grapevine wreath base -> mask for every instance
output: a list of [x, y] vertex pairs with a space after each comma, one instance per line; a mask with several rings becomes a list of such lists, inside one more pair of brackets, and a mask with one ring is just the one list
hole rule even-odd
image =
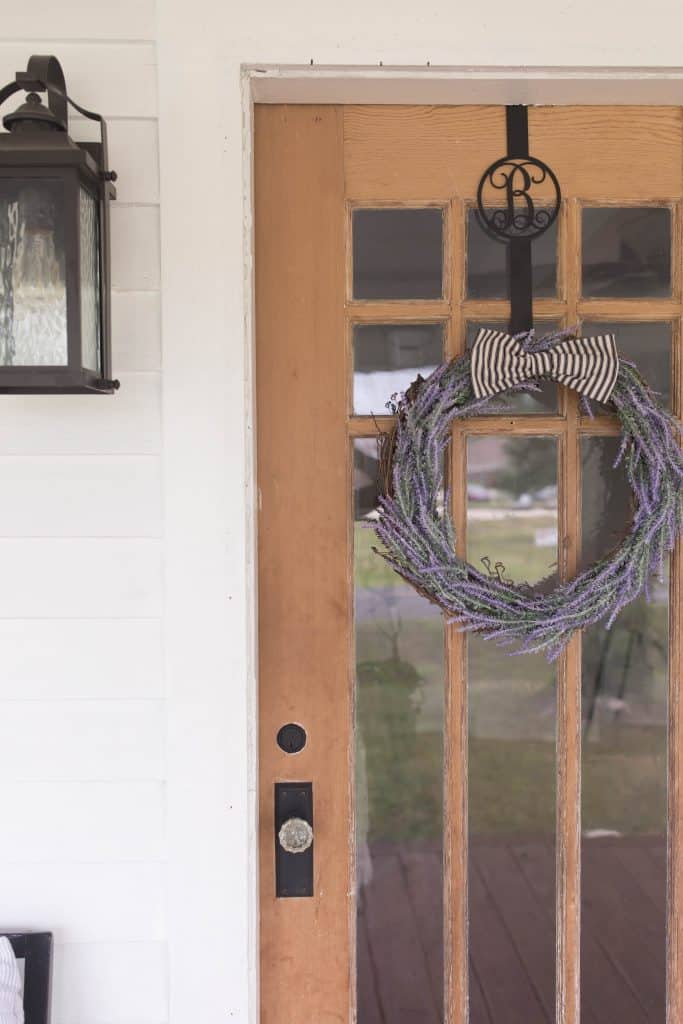
[[[398, 420], [394, 431], [382, 439], [381, 468], [384, 491], [374, 529], [385, 550], [379, 552], [410, 585], [438, 606], [465, 631], [477, 632], [515, 649], [511, 653], [544, 651], [550, 660], [555, 659], [575, 631], [605, 620], [609, 629], [621, 609], [645, 592], [653, 575], [662, 576], [665, 559], [683, 527], [683, 455], [679, 444], [680, 423], [661, 406], [633, 364], [620, 360], [610, 399], [622, 424], [622, 439], [615, 466], [623, 461], [635, 501], [631, 531], [611, 553], [572, 580], [560, 583], [548, 593], [540, 585], [514, 584], [500, 575], [481, 571], [455, 555], [455, 532], [448, 495], [442, 506], [444, 453], [453, 421], [491, 408], [489, 396], [475, 396], [469, 354], [439, 366], [425, 381], [420, 378], [405, 393], [387, 404]], [[525, 354], [548, 353], [574, 335], [566, 330], [535, 340], [533, 331], [517, 337]], [[535, 381], [528, 380], [508, 388], [507, 392], [537, 389]]]

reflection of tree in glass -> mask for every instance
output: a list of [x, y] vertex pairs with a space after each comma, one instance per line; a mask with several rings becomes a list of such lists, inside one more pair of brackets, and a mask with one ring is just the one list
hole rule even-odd
[[424, 736], [418, 737], [417, 726], [421, 708], [421, 688], [424, 681], [414, 665], [399, 654], [400, 619], [394, 617], [378, 629], [389, 640], [389, 658], [362, 661], [357, 664], [357, 719], [364, 750], [368, 806], [369, 840], [394, 840], [432, 837], [441, 822], [440, 786], [434, 784], [431, 760], [434, 754], [431, 743], [426, 744]]
[[554, 443], [553, 439], [541, 437], [527, 437], [523, 438], [508, 438], [504, 443], [505, 461], [496, 472], [495, 484], [498, 488], [516, 496], [526, 493], [532, 494], [546, 486], [555, 484], [557, 476]]
[[639, 602], [623, 610], [610, 631], [598, 626], [586, 632], [583, 644], [583, 686], [584, 738], [588, 738], [597, 714], [601, 709], [603, 731], [607, 723], [627, 725], [633, 728], [645, 725], [660, 724], [666, 711], [666, 686], [668, 651], [668, 610], [665, 602]]
[[585, 634], [583, 646], [583, 698], [584, 736], [582, 770], [582, 816], [584, 830], [609, 830], [623, 835], [634, 834], [664, 835], [666, 829], [667, 615], [666, 603], [662, 602], [649, 605], [642, 601], [625, 609], [610, 631], [598, 626]]

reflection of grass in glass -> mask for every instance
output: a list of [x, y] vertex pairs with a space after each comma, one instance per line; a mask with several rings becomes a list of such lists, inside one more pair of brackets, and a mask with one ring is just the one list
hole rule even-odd
[[[358, 666], [358, 726], [365, 753], [364, 779], [369, 806], [369, 840], [440, 839], [442, 835], [444, 647], [442, 618], [424, 602], [424, 618], [410, 604], [407, 618], [399, 597], [413, 593], [371, 549], [377, 543], [373, 532], [357, 523], [355, 527], [356, 584], [359, 588], [386, 589], [386, 608], [379, 594], [378, 617], [357, 622], [356, 651]], [[543, 658], [509, 657], [492, 643], [474, 637], [470, 644], [470, 678], [469, 809], [471, 834], [550, 834], [554, 826], [555, 787], [554, 712], [554, 669]], [[634, 712], [617, 715], [600, 710], [583, 749], [583, 829], [605, 828], [632, 834], [662, 833], [666, 816], [666, 731], [660, 724], [665, 709], [667, 678], [666, 665], [667, 607], [661, 602], [635, 604], [622, 613], [612, 629], [602, 693], [608, 697], [618, 696], [626, 663], [626, 697]], [[556, 556], [553, 548], [534, 546], [534, 530], [555, 526], [554, 513], [543, 510], [537, 518], [517, 517], [496, 522], [469, 522], [470, 561], [485, 555], [502, 560], [512, 578], [532, 581], [546, 575]], [[584, 636], [584, 709], [589, 698], [606, 635], [601, 626]], [[633, 647], [633, 633], [642, 632], [645, 644]], [[649, 715], [649, 723], [635, 720]]]
[[373, 531], [366, 523], [354, 522], [354, 551], [355, 585], [359, 588], [371, 588], [396, 585], [401, 580], [383, 558], [371, 549], [381, 546]]
[[485, 740], [472, 737], [469, 743], [469, 827], [471, 835], [512, 834], [541, 835], [553, 833], [555, 817], [555, 751], [553, 742], [494, 740]]
[[625, 833], [664, 832], [666, 819], [666, 734], [668, 671], [668, 606], [660, 584], [660, 599], [649, 603], [641, 599], [624, 609], [609, 632], [599, 626], [587, 631], [583, 639], [583, 718], [591, 720], [584, 725], [583, 765], [583, 820], [585, 829], [610, 829]]
[[[444, 641], [442, 620], [438, 615], [402, 622], [399, 609], [394, 619], [359, 621], [356, 632], [357, 687], [356, 697], [358, 730], [364, 747], [364, 779], [358, 778], [358, 786], [367, 785], [369, 839], [439, 839], [442, 833]], [[409, 592], [409, 588], [404, 585], [396, 589]]]
[[422, 619], [413, 619], [397, 623], [375, 619], [357, 624], [356, 635], [356, 663], [389, 659], [393, 654], [393, 631], [397, 630], [397, 641], [399, 657], [414, 666], [423, 686], [431, 684], [443, 686], [444, 670], [444, 634], [442, 620], [438, 614]]
[[[471, 563], [481, 571], [485, 571], [481, 561], [482, 557], [490, 556], [492, 564], [499, 560], [505, 564], [507, 574], [517, 582], [534, 582], [554, 574], [557, 557], [556, 546], [536, 546], [536, 531], [556, 529], [557, 519], [552, 511], [539, 510], [538, 514], [532, 517], [510, 517], [495, 521], [470, 520], [467, 533], [468, 557]], [[354, 525], [355, 577], [357, 587], [370, 588], [395, 585], [400, 579], [385, 561], [372, 549], [379, 546], [373, 530], [360, 523]]]
[[665, 713], [668, 684], [668, 605], [665, 600], [647, 602], [644, 597], [623, 609], [609, 632], [600, 624], [584, 632], [582, 649], [584, 715], [588, 714], [596, 689], [599, 697], [616, 697], [641, 707], [647, 704], [660, 705], [661, 711]]
[[557, 528], [557, 518], [554, 512], [540, 510], [533, 517], [511, 516], [499, 520], [485, 521], [470, 518], [467, 530], [467, 545], [469, 561], [481, 571], [485, 571], [481, 562], [482, 557], [490, 557], [492, 565], [499, 560], [504, 563], [507, 576], [517, 582], [536, 582], [554, 574], [556, 570], [557, 552], [556, 544], [545, 546], [536, 546], [537, 531], [550, 531]]
[[620, 725], [616, 724], [612, 729], [601, 728], [600, 741], [585, 744], [582, 763], [583, 792], [582, 799], [583, 829], [610, 829], [629, 834], [663, 833], [666, 827], [666, 728]]

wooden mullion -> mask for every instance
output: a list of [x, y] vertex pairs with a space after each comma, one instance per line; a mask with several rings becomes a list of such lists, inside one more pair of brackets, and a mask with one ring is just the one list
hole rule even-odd
[[681, 644], [681, 632], [683, 628], [683, 588], [681, 581], [683, 565], [680, 541], [676, 546], [671, 560], [669, 626], [668, 784], [668, 825], [667, 836], [668, 858], [667, 913], [667, 1024], [678, 1024], [683, 1018], [683, 915], [680, 910], [683, 903], [683, 753], [680, 746], [683, 742], [683, 705], [680, 692], [680, 679], [682, 667]]
[[396, 421], [394, 416], [354, 416], [350, 418], [348, 427], [351, 438], [379, 436], [381, 434], [389, 432], [394, 426]]
[[[468, 1017], [469, 985], [468, 954], [468, 733], [467, 710], [467, 638], [454, 624], [446, 625], [446, 652], [447, 680], [445, 706], [444, 851], [445, 921], [445, 1024], [466, 1024]], [[452, 511], [457, 535], [456, 551], [464, 559], [466, 552], [466, 438], [459, 432], [454, 432], [450, 450], [450, 479], [461, 482], [461, 486], [452, 488]]]
[[618, 319], [626, 322], [653, 321], [665, 321], [674, 319], [679, 315], [680, 304], [674, 299], [600, 299], [585, 299], [577, 304], [578, 319], [585, 320], [602, 319], [607, 320]]
[[[579, 1024], [580, 1006], [580, 872], [581, 636], [576, 632], [559, 658], [557, 688], [557, 808], [556, 890], [557, 894], [556, 930], [556, 1011], [558, 1024]], [[575, 393], [565, 389], [566, 433], [560, 444], [559, 512], [561, 541], [559, 555], [560, 574], [563, 579], [571, 578], [576, 572], [579, 560], [581, 511], [579, 474], [580, 466], [578, 398]], [[580, 275], [579, 208], [575, 199], [566, 202], [563, 220], [565, 288], [568, 324], [576, 323]]]
[[558, 416], [547, 416], [531, 414], [526, 416], [507, 416], [501, 415], [472, 417], [462, 421], [459, 425], [459, 429], [467, 435], [512, 434], [523, 436], [537, 436], [541, 435], [562, 436], [566, 430], [566, 421], [564, 417]]
[[450, 302], [446, 300], [372, 300], [365, 301], [356, 300], [347, 302], [346, 307], [347, 316], [352, 320], [358, 322], [396, 322], [409, 321], [432, 322], [448, 319], [451, 310]]
[[453, 199], [450, 204], [448, 221], [450, 230], [451, 248], [449, 261], [450, 277], [451, 313], [446, 352], [447, 358], [455, 358], [464, 354], [466, 346], [464, 304], [463, 300], [465, 285], [465, 215], [464, 204], [459, 199]]
[[[506, 416], [502, 415], [473, 417], [459, 422], [458, 429], [466, 435], [478, 435], [500, 433], [528, 436], [544, 435], [551, 436], [562, 436], [567, 428], [567, 420], [562, 416], [546, 416], [530, 414], [525, 416]], [[393, 427], [395, 420], [392, 416], [373, 416], [359, 415], [349, 418], [349, 432], [352, 437], [375, 436], [388, 431]], [[577, 430], [580, 437], [595, 436], [619, 436], [622, 428], [617, 417], [609, 416], [601, 416], [592, 419], [588, 417], [579, 418]]]
[[[667, 1024], [678, 1024], [683, 1018], [683, 753], [683, 705], [680, 682], [683, 665], [683, 547], [678, 540], [671, 559], [669, 589], [668, 744], [667, 911]], [[683, 321], [679, 315], [675, 323], [672, 338], [672, 409], [679, 418], [683, 415]], [[681, 223], [683, 211], [679, 202], [675, 208], [672, 269], [674, 293], [680, 297], [683, 286]]]
[[[465, 319], [483, 320], [493, 320], [508, 321], [510, 306], [508, 300], [468, 300], [463, 303], [463, 313]], [[566, 311], [566, 304], [561, 299], [533, 299], [534, 319], [562, 319]]]
[[[505, 416], [483, 416], [462, 421], [461, 428], [468, 434], [477, 435], [493, 433], [513, 433], [525, 436], [538, 435], [563, 436], [573, 425], [569, 416], [546, 416], [531, 414], [524, 416], [513, 417]], [[603, 416], [592, 419], [577, 417], [576, 430], [580, 436], [618, 436], [621, 432], [621, 426], [617, 417]], [[567, 401], [571, 401], [571, 396], [567, 396]]]
[[[465, 635], [454, 625], [446, 625], [446, 673], [444, 792], [444, 856], [445, 1020], [446, 1024], [466, 1024], [468, 1017], [468, 992], [467, 823], [468, 819], [467, 794], [468, 769], [467, 730], [467, 648]], [[450, 260], [452, 311], [447, 338], [447, 358], [456, 358], [465, 352], [465, 324], [462, 311], [465, 257], [465, 208], [461, 200], [455, 199], [449, 204], [452, 247]], [[453, 429], [451, 436], [449, 471], [452, 514], [456, 532], [456, 552], [464, 559], [466, 552], [466, 438], [460, 429]]]
[[622, 426], [617, 416], [602, 416], [591, 419], [590, 417], [580, 417], [578, 427], [580, 437], [601, 436], [619, 436], [622, 431]]

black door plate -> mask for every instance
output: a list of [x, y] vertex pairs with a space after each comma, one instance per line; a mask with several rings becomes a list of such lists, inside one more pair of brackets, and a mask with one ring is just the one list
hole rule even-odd
[[280, 846], [278, 835], [281, 827], [289, 818], [300, 818], [306, 821], [313, 827], [313, 799], [312, 782], [275, 783], [274, 794], [275, 857], [276, 877], [276, 897], [313, 897], [313, 853], [314, 843], [302, 853], [289, 853]]

